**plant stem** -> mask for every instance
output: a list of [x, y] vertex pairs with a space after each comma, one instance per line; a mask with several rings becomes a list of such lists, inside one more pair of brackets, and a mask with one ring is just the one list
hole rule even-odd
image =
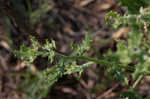
[[32, 6], [30, 0], [25, 0], [26, 3], [28, 8], [28, 14], [31, 14], [32, 10]]
[[[99, 64], [101, 64], [105, 66], [111, 66], [114, 64], [103, 60], [98, 60], [94, 58], [92, 58], [85, 56], [67, 56], [56, 52], [56, 54], [55, 52], [56, 56], [63, 57], [65, 59], [78, 59], [82, 60], [89, 61]], [[133, 71], [135, 70], [134, 67], [128, 66], [124, 66], [120, 64], [119, 63], [119, 67], [122, 68], [123, 68]]]
[[145, 76], [141, 75], [140, 75], [133, 85], [132, 88], [135, 89], [136, 87], [143, 78]]

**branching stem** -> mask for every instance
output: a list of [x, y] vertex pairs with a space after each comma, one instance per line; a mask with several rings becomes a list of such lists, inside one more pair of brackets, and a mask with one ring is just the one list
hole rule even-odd
[[[103, 60], [99, 60], [94, 58], [92, 58], [85, 56], [67, 56], [56, 52], [56, 56], [61, 57], [63, 57], [65, 59], [78, 59], [82, 60], [89, 61], [99, 64], [101, 64], [105, 66], [111, 66], [114, 64]], [[127, 70], [134, 71], [135, 69], [135, 68], [130, 66], [126, 66], [119, 64], [119, 67], [122, 68], [129, 69]]]

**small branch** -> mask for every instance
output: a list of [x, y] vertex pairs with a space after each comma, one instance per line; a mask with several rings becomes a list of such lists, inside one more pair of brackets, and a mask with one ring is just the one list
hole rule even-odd
[[141, 75], [140, 75], [133, 85], [132, 88], [135, 89], [136, 87], [140, 82], [143, 78], [145, 76]]
[[105, 92], [101, 95], [96, 98], [97, 99], [102, 99], [106, 96], [107, 96], [113, 92], [113, 90], [117, 88], [118, 86], [119, 88], [119, 84], [115, 84], [114, 86], [107, 91]]

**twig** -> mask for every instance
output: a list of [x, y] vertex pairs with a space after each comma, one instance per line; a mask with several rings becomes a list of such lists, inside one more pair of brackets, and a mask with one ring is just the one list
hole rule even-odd
[[140, 75], [133, 85], [132, 88], [135, 89], [136, 87], [140, 82], [143, 78], [145, 76], [141, 75]]
[[115, 89], [120, 85], [118, 84], [115, 85], [107, 91], [105, 92], [101, 95], [96, 98], [97, 99], [103, 99], [103, 97], [107, 96]]

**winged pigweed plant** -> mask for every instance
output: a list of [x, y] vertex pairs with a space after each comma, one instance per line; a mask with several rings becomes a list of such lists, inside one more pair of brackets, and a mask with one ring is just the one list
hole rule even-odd
[[[116, 63], [113, 67], [109, 68], [108, 69], [111, 74], [115, 74], [114, 75], [116, 79], [120, 79], [125, 82], [125, 77], [126, 79], [125, 73], [123, 70], [118, 68], [117, 64], [120, 64], [134, 67], [136, 69], [131, 73], [133, 80], [134, 78], [135, 82], [131, 87], [128, 92], [124, 92], [122, 95], [124, 96], [122, 97], [128, 97], [128, 99], [133, 99], [134, 96], [134, 99], [141, 99], [141, 98], [135, 91], [135, 89], [137, 85], [142, 79], [144, 76], [149, 75], [150, 71], [150, 33], [149, 35], [150, 27], [149, 29], [150, 21], [150, 15], [149, 8], [145, 8], [144, 10], [141, 6], [140, 11], [140, 13], [138, 14], [125, 14], [124, 16], [120, 16], [118, 13], [114, 12], [110, 12], [106, 18], [106, 21], [109, 23], [111, 19], [115, 20], [114, 23], [112, 23], [110, 24], [116, 28], [123, 26], [121, 27], [129, 27], [131, 28], [130, 32], [126, 35], [126, 40], [121, 40], [118, 42], [117, 43], [117, 48], [116, 52], [113, 52], [111, 51], [104, 56], [106, 57], [105, 59], [110, 61]], [[113, 58], [113, 59], [110, 58], [114, 57]]]
[[[106, 18], [106, 22], [116, 28], [125, 27], [131, 27], [130, 32], [126, 35], [126, 39], [125, 40], [121, 40], [117, 43], [117, 47], [116, 51], [113, 51], [109, 50], [108, 53], [104, 54], [104, 60], [101, 60], [93, 58], [86, 56], [84, 56], [84, 53], [89, 49], [91, 41], [92, 41], [89, 34], [87, 35], [81, 45], [72, 44], [73, 51], [71, 55], [69, 56], [56, 52], [56, 50], [55, 41], [51, 40], [50, 43], [47, 39], [44, 45], [40, 45], [37, 40], [33, 37], [31, 37], [32, 46], [30, 47], [25, 46], [21, 46], [19, 51], [14, 51], [15, 55], [20, 57], [22, 60], [26, 61], [27, 65], [28, 65], [32, 64], [35, 59], [39, 56], [48, 58], [49, 62], [53, 62], [55, 57], [59, 57], [60, 58], [58, 62], [53, 66], [52, 67], [42, 71], [38, 71], [34, 76], [34, 77], [29, 76], [24, 82], [21, 86], [28, 86], [25, 91], [28, 97], [28, 99], [40, 99], [48, 94], [49, 91], [53, 84], [57, 82], [59, 78], [60, 78], [64, 75], [69, 75], [75, 73], [79, 73], [79, 77], [81, 75], [83, 71], [93, 64], [101, 64], [101, 65], [106, 67], [106, 70], [111, 77], [116, 80], [120, 81], [124, 84], [128, 86], [128, 82], [129, 80], [128, 75], [131, 75], [134, 82], [132, 86], [131, 85], [127, 92], [123, 92], [120, 96], [126, 99], [141, 99], [141, 98], [135, 90], [140, 81], [144, 78], [144, 76], [150, 75], [150, 32], [149, 34], [150, 28], [150, 8], [146, 8], [146, 10], [141, 7], [139, 13], [127, 13], [122, 16], [115, 12], [109, 12], [107, 17]], [[86, 62], [80, 65], [77, 64], [77, 60], [82, 60], [86, 61]], [[114, 21], [113, 23], [109, 23], [112, 18]], [[131, 71], [131, 73], [126, 73], [126, 69], [127, 70]]]
[[[81, 75], [82, 72], [96, 60], [91, 60], [91, 58], [90, 58], [83, 56], [79, 56], [77, 55], [82, 55], [85, 51], [89, 49], [89, 45], [91, 41], [90, 37], [88, 34], [85, 38], [85, 39], [82, 44], [77, 46], [78, 45], [73, 44], [73, 46], [72, 46], [74, 50], [73, 54], [70, 56], [66, 56], [62, 54], [55, 52], [55, 47], [56, 49], [55, 43], [52, 39], [50, 43], [47, 39], [46, 42], [44, 45], [40, 45], [37, 40], [33, 37], [31, 37], [32, 47], [22, 46], [21, 46], [19, 51], [14, 51], [15, 55], [20, 56], [21, 59], [25, 61], [28, 65], [32, 64], [32, 63], [38, 56], [47, 57], [48, 57], [48, 59], [51, 63], [54, 61], [54, 57], [56, 57], [56, 56], [61, 58], [58, 63], [54, 66], [50, 68], [45, 69], [47, 70], [40, 71], [37, 73], [36, 74], [35, 79], [25, 80], [27, 81], [20, 86], [30, 85], [29, 86], [26, 91], [25, 89], [27, 95], [29, 99], [34, 99], [38, 97], [40, 99], [48, 94], [49, 91], [51, 86], [61, 77], [64, 75], [70, 75], [70, 74], [78, 72]], [[90, 60], [90, 61], [91, 62], [87, 62], [81, 65], [77, 65], [76, 60], [77, 59], [86, 60]]]

